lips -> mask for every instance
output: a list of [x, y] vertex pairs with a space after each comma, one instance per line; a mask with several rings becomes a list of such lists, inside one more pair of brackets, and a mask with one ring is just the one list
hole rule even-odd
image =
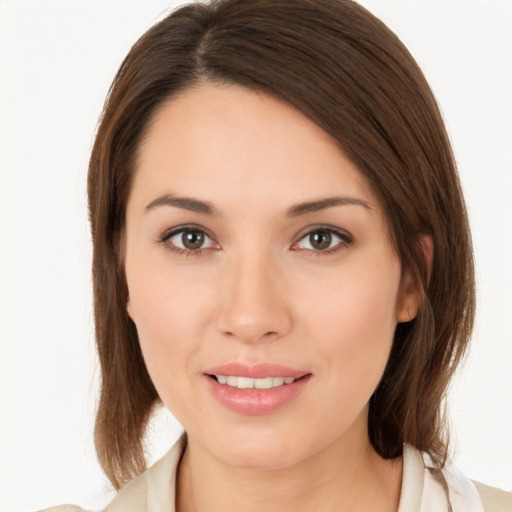
[[251, 365], [240, 363], [231, 363], [208, 369], [204, 374], [207, 379], [210, 390], [215, 398], [223, 405], [229, 409], [240, 414], [253, 415], [270, 414], [293, 400], [301, 391], [310, 379], [310, 373], [276, 364], [262, 363]]

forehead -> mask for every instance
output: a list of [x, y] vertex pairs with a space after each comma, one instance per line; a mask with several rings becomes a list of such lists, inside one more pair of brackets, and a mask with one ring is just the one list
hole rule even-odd
[[170, 192], [201, 197], [211, 197], [212, 201], [225, 201], [236, 198], [246, 201], [247, 208], [253, 203], [262, 207], [268, 203], [285, 207], [287, 201], [304, 201], [313, 198], [339, 194], [356, 196], [376, 206], [376, 200], [367, 181], [331, 137], [292, 106], [272, 96], [238, 86], [204, 84], [187, 90], [162, 105], [154, 116], [139, 148], [135, 177], [133, 184], [134, 192], [144, 192], [146, 196]]

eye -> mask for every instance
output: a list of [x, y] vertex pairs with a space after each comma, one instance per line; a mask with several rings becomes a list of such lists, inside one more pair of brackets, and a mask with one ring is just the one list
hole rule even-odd
[[175, 229], [163, 235], [161, 239], [161, 242], [168, 244], [170, 248], [178, 252], [199, 252], [205, 249], [215, 248], [217, 244], [204, 230], [190, 226], [189, 228], [183, 228]]
[[318, 252], [324, 252], [328, 253], [335, 252], [352, 243], [352, 237], [347, 233], [335, 230], [331, 228], [320, 228], [309, 232], [298, 241], [293, 247], [295, 249], [303, 249]]

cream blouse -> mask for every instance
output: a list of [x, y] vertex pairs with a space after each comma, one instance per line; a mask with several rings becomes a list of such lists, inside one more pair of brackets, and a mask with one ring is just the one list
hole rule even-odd
[[[175, 485], [178, 465], [186, 443], [185, 436], [182, 436], [164, 457], [139, 476], [131, 481], [124, 487], [107, 507], [104, 512], [175, 512]], [[434, 472], [420, 452], [409, 445], [405, 445], [403, 456], [403, 473], [401, 494], [398, 512], [441, 512], [448, 511], [448, 504], [445, 492]], [[512, 512], [512, 494], [504, 491], [473, 482], [465, 477], [453, 466], [449, 466], [442, 470], [449, 488], [450, 498], [453, 512]], [[64, 505], [59, 507], [53, 507], [40, 512], [87, 512], [79, 507]]]

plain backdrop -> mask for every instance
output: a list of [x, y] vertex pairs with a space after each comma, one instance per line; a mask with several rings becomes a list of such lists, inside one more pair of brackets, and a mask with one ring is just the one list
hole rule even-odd
[[[165, 0], [0, 0], [0, 375], [0, 511], [19, 512], [67, 502], [100, 506], [107, 484], [96, 461], [91, 439], [98, 378], [93, 339], [90, 268], [91, 247], [87, 221], [85, 187], [87, 160], [104, 97], [120, 62], [136, 39], [169, 9], [178, 5]], [[456, 464], [470, 477], [512, 491], [512, 334], [512, 200], [512, 0], [360, 0], [400, 36], [421, 65], [439, 101], [451, 135], [467, 199], [474, 235], [478, 280], [478, 315], [471, 356], [453, 385], [449, 400], [452, 423], [452, 444]], [[179, 425], [166, 413], [153, 423], [149, 444], [151, 462], [165, 452], [179, 432]]]

